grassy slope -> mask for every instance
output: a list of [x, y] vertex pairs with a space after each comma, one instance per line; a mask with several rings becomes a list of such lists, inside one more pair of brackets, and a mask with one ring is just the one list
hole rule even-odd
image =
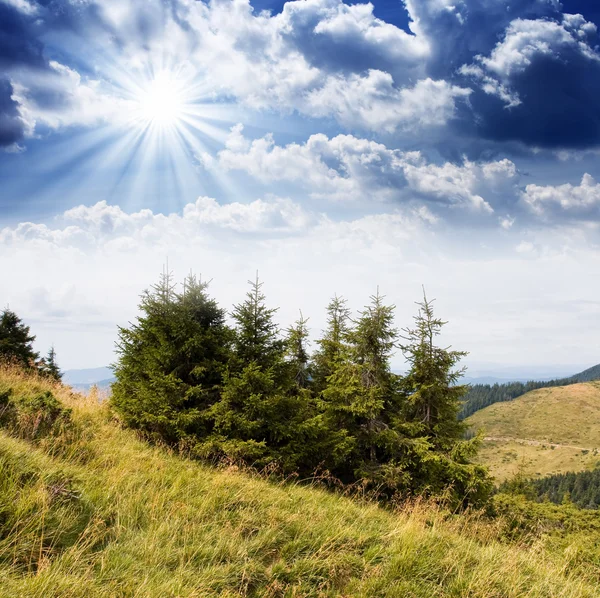
[[467, 420], [474, 429], [484, 428], [485, 436], [494, 440], [486, 440], [479, 458], [500, 481], [520, 471], [529, 476], [539, 476], [568, 471], [579, 471], [593, 467], [600, 459], [600, 382], [589, 382], [560, 387], [539, 389], [526, 394], [510, 402], [494, 404], [474, 414]]
[[[569, 544], [558, 552], [547, 550], [539, 541], [534, 547], [500, 542], [497, 527], [471, 516], [448, 517], [428, 505], [417, 505], [392, 512], [313, 488], [272, 482], [234, 470], [220, 470], [190, 462], [138, 441], [133, 433], [119, 429], [111, 420], [105, 406], [96, 406], [55, 387], [62, 400], [72, 406], [79, 433], [51, 450], [0, 434], [0, 597], [109, 597], [300, 596], [481, 597], [596, 597], [600, 568], [580, 565], [578, 548]], [[0, 371], [0, 389], [7, 384], [24, 392], [40, 384]]]

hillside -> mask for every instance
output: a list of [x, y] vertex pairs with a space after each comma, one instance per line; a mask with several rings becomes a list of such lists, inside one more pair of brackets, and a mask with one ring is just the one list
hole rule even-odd
[[588, 382], [559, 387], [544, 388], [532, 391], [510, 402], [497, 403], [475, 413], [467, 420], [474, 430], [484, 428], [486, 439], [479, 460], [489, 466], [493, 475], [500, 481], [520, 471], [529, 476], [535, 477], [570, 471], [580, 471], [593, 468], [600, 459], [600, 382]]
[[472, 384], [464, 397], [460, 417], [467, 418], [474, 413], [493, 404], [511, 401], [523, 395], [536, 389], [569, 385], [596, 380], [600, 379], [600, 364], [569, 377], [551, 380], [541, 380], [515, 381], [503, 383], [482, 383]]
[[[141, 442], [134, 433], [119, 428], [109, 416], [106, 404], [97, 405], [61, 387], [0, 371], [0, 395], [10, 388], [15, 399], [31, 406], [31, 398], [49, 390], [73, 410], [73, 423], [55, 436], [29, 441], [0, 433], [0, 597], [99, 597], [302, 596], [523, 597], [595, 597], [600, 570], [561, 533], [559, 549], [544, 548], [541, 537], [533, 553], [522, 540], [514, 544], [503, 539], [502, 526], [468, 515], [451, 517], [433, 506], [419, 503], [393, 511], [363, 501], [353, 500], [313, 487], [271, 481], [233, 469], [217, 469], [192, 462]], [[24, 436], [33, 419], [22, 416], [13, 430]], [[565, 554], [578, 554], [577, 560], [565, 561]]]

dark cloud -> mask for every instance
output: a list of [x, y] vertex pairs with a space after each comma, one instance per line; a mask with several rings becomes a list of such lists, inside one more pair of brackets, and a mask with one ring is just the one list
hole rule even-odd
[[24, 125], [19, 115], [17, 103], [11, 98], [13, 91], [11, 83], [7, 80], [0, 79], [0, 146], [10, 146], [22, 139], [24, 132]]
[[33, 29], [35, 25], [33, 20], [10, 6], [0, 2], [0, 146], [9, 146], [22, 139], [24, 132], [24, 126], [19, 114], [18, 105], [12, 98], [13, 88], [6, 71], [18, 67], [43, 68], [47, 65], [42, 54], [43, 46], [37, 39]]
[[471, 113], [469, 118], [476, 133], [488, 139], [500, 141], [521, 141], [529, 145], [552, 148], [583, 148], [597, 145], [600, 140], [600, 63], [589, 60], [571, 52], [562, 54], [559, 58], [540, 56], [523, 72], [511, 78], [511, 88], [517, 92], [522, 101], [521, 105], [509, 107], [499, 98], [479, 90], [470, 97], [475, 119]]

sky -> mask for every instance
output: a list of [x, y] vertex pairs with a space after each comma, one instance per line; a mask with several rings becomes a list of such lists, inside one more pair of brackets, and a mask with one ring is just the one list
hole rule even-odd
[[387, 0], [353, 4], [335, 0], [0, 0], [0, 305], [11, 307], [32, 327], [40, 352], [54, 344], [60, 365], [65, 369], [103, 366], [113, 361], [117, 329], [136, 318], [139, 294], [156, 280], [166, 264], [179, 281], [191, 270], [209, 281], [211, 293], [226, 309], [241, 301], [257, 269], [283, 330], [303, 311], [315, 338], [325, 324], [325, 306], [334, 294], [343, 295], [356, 313], [378, 289], [395, 308], [398, 328], [409, 326], [424, 288], [447, 324], [441, 342], [467, 352], [470, 375], [563, 375], [600, 362], [600, 36], [600, 4], [591, 0]]

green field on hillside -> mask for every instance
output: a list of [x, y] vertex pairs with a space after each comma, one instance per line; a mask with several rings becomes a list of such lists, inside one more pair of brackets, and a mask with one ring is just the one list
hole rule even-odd
[[479, 461], [487, 465], [498, 481], [502, 481], [519, 472], [531, 477], [539, 477], [550, 474], [591, 469], [600, 461], [600, 382], [588, 382], [561, 387], [545, 388], [530, 392], [510, 402], [497, 403], [475, 413], [467, 420], [473, 430], [484, 429], [486, 439], [479, 456]]
[[315, 487], [267, 479], [232, 468], [215, 468], [184, 459], [138, 440], [133, 432], [118, 428], [105, 405], [98, 405], [61, 387], [6, 371], [0, 373], [0, 394], [10, 388], [14, 397], [36, 397], [48, 389], [72, 410], [73, 426], [63, 428], [57, 436], [40, 439], [26, 431], [40, 423], [28, 412], [13, 421], [12, 436], [0, 430], [0, 596], [38, 598], [261, 596], [495, 597], [597, 597], [600, 555], [593, 547], [600, 539], [600, 520], [594, 512], [585, 515], [594, 527], [568, 536], [562, 523], [560, 535], [544, 534], [530, 538], [511, 523], [501, 519], [489, 521], [477, 513], [454, 515], [425, 502], [385, 509], [367, 501], [344, 497]]

